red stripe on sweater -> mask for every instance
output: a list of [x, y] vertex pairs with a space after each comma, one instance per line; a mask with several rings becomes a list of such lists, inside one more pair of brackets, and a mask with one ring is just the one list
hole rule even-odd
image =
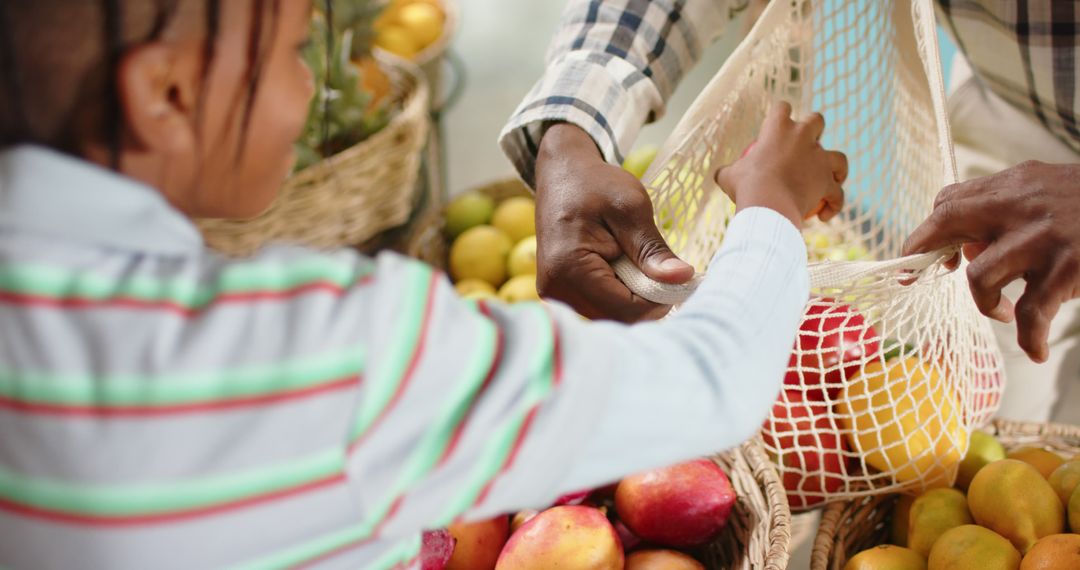
[[[226, 293], [216, 297], [206, 304], [198, 307], [193, 307], [172, 301], [162, 300], [150, 300], [131, 297], [115, 297], [104, 299], [95, 299], [83, 297], [52, 297], [44, 295], [0, 291], [0, 304], [30, 307], [56, 308], [70, 310], [119, 309], [142, 310], [158, 310], [187, 318], [196, 316], [215, 306], [263, 301], [285, 301], [311, 293], [327, 293], [337, 297], [343, 295], [352, 288], [325, 281], [304, 284], [287, 290], [275, 291], [268, 290], [231, 293]], [[373, 280], [372, 276], [364, 276], [352, 287], [366, 286]]]
[[397, 405], [409, 386], [422, 359], [427, 344], [437, 287], [437, 283], [441, 276], [439, 272], [432, 272], [430, 280], [421, 324], [421, 328], [418, 340], [405, 372], [396, 389], [391, 399], [364, 433], [358, 435], [356, 440], [349, 444], [348, 451], [350, 453], [360, 446]]
[[359, 385], [359, 376], [350, 376], [305, 387], [266, 394], [253, 395], [221, 400], [159, 405], [103, 405], [97, 406], [31, 402], [0, 396], [0, 409], [34, 415], [104, 418], [153, 417], [186, 414], [195, 414], [249, 407], [267, 406], [320, 395]]

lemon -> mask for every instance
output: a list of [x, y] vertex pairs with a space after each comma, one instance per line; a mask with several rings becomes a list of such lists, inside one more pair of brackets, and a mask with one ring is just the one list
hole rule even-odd
[[646, 172], [658, 154], [659, 147], [652, 145], [648, 145], [634, 150], [625, 158], [622, 167], [640, 180], [643, 178]]
[[413, 3], [402, 6], [397, 13], [397, 23], [410, 33], [414, 40], [421, 48], [429, 46], [441, 37], [443, 33], [443, 14], [437, 7], [424, 3]]
[[375, 45], [389, 52], [407, 59], [413, 58], [422, 48], [408, 30], [396, 24], [390, 24], [378, 30], [375, 39]]
[[495, 201], [490, 197], [478, 192], [468, 192], [458, 196], [447, 205], [444, 215], [446, 232], [452, 240], [470, 228], [490, 223], [495, 209]]
[[505, 233], [515, 243], [519, 242], [525, 238], [536, 234], [535, 223], [535, 202], [529, 197], [516, 197], [505, 200], [497, 206], [493, 215], [491, 224]]
[[456, 283], [455, 288], [459, 295], [463, 297], [467, 297], [471, 295], [480, 294], [485, 294], [489, 296], [495, 296], [496, 290], [489, 282], [478, 279], [466, 279]]
[[501, 287], [498, 293], [498, 297], [505, 302], [509, 303], [513, 303], [525, 301], [537, 301], [541, 300], [537, 290], [535, 282], [536, 278], [535, 275], [522, 275], [511, 279]]
[[511, 240], [501, 231], [491, 226], [482, 225], [467, 230], [457, 238], [451, 246], [450, 259], [450, 271], [453, 278], [458, 281], [476, 279], [484, 281], [494, 287], [498, 287], [506, 280], [507, 274], [506, 260], [512, 245]]
[[968, 450], [959, 467], [956, 483], [957, 487], [966, 491], [977, 472], [986, 465], [998, 460], [1004, 459], [1006, 454], [1004, 447], [995, 437], [985, 432], [976, 430], [972, 432]]
[[849, 559], [843, 570], [926, 570], [926, 562], [924, 558], [912, 550], [903, 547], [892, 545], [882, 545], [861, 552]]
[[864, 456], [867, 464], [880, 471], [891, 473], [898, 482], [922, 481], [924, 489], [943, 482], [960, 463], [962, 450], [967, 446], [967, 435], [960, 422], [961, 416], [957, 401], [936, 370], [915, 356], [902, 360], [894, 360], [884, 364], [879, 361], [871, 362], [845, 386], [838, 405], [839, 417], [854, 451]]
[[523, 275], [537, 275], [537, 241], [535, 236], [531, 236], [522, 240], [514, 246], [510, 254], [508, 263], [510, 276], [515, 277]]

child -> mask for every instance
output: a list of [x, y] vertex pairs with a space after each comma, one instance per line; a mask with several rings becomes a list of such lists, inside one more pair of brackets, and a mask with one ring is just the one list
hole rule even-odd
[[719, 175], [741, 207], [700, 291], [670, 320], [636, 326], [583, 322], [561, 306], [473, 304], [458, 299], [447, 281], [427, 266], [389, 254], [371, 260], [346, 251], [327, 254], [276, 246], [251, 259], [228, 260], [207, 251], [189, 218], [251, 216], [268, 206], [292, 162], [291, 145], [300, 132], [313, 86], [298, 52], [306, 39], [311, 3], [298, 0], [4, 0], [0, 16], [0, 434], [0, 566], [15, 568], [151, 568], [284, 567], [383, 568], [412, 563], [422, 529], [548, 503], [562, 493], [736, 445], [754, 434], [776, 397], [808, 289], [799, 221], [822, 199], [840, 197], [836, 158], [815, 143], [824, 125], [819, 116], [795, 124], [786, 105], [774, 107], [752, 152]]

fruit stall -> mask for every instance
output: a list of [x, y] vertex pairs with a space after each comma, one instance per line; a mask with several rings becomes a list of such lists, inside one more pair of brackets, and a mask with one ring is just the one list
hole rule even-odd
[[[967, 319], [954, 275], [935, 257], [900, 260], [895, 235], [901, 224], [886, 220], [903, 206], [887, 200], [871, 209], [858, 192], [837, 223], [808, 222], [803, 233], [813, 285], [775, 405], [754, 440], [716, 455], [629, 476], [602, 488], [581, 490], [548, 504], [482, 521], [459, 522], [423, 534], [422, 570], [658, 570], [784, 570], [799, 546], [798, 526], [812, 520], [812, 570], [1036, 570], [1080, 568], [1080, 428], [1054, 424], [1021, 424], [993, 420], [1003, 389], [1002, 365], [984, 327]], [[456, 0], [333, 0], [333, 18], [320, 11], [312, 20], [313, 43], [304, 53], [316, 77], [317, 88], [293, 173], [269, 210], [250, 220], [200, 220], [208, 245], [227, 255], [246, 256], [269, 242], [286, 242], [324, 249], [347, 247], [370, 253], [391, 248], [445, 271], [463, 300], [508, 303], [538, 302], [536, 204], [530, 189], [513, 176], [471, 188], [447, 188], [447, 147], [456, 143], [448, 137], [444, 119], [462, 93], [468, 63], [455, 54], [451, 43], [463, 20]], [[675, 252], [703, 271], [736, 210], [710, 178], [710, 165], [732, 162], [753, 144], [752, 129], [734, 131], [729, 148], [693, 156], [694, 149], [641, 145], [628, 155], [622, 167], [645, 184], [653, 201], [657, 225]], [[764, 94], [757, 92], [721, 104], [735, 128], [763, 113]], [[910, 169], [946, 170], [927, 157]], [[688, 132], [732, 135], [713, 126]], [[925, 134], [906, 131], [898, 139], [916, 139]], [[887, 180], [917, 177], [905, 170]], [[793, 66], [780, 75], [798, 78]]]

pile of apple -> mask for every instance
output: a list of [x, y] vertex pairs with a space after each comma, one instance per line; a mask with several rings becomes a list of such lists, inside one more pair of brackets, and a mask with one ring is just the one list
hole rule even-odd
[[482, 522], [452, 525], [449, 529], [425, 533], [421, 557], [423, 570], [545, 570], [562, 568], [580, 570], [705, 570], [705, 566], [694, 556], [725, 528], [736, 502], [736, 495], [727, 476], [714, 461], [701, 459], [628, 477], [618, 483], [598, 489], [571, 494], [558, 499], [553, 506], [541, 511], [528, 510]]

